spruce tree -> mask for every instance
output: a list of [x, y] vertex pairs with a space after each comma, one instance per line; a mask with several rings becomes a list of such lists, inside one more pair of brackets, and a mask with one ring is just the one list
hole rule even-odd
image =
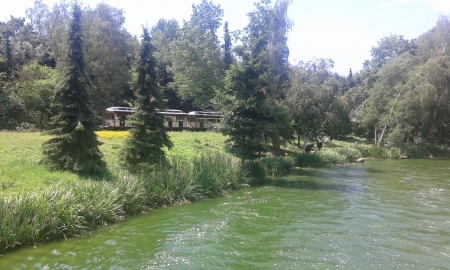
[[233, 62], [233, 60], [231, 52], [231, 45], [232, 47], [231, 40], [231, 36], [229, 32], [228, 22], [226, 21], [224, 25], [224, 43], [223, 47], [224, 51], [224, 57], [225, 71], [229, 69]]
[[136, 71], [138, 75], [135, 85], [135, 94], [137, 98], [136, 107], [136, 112], [133, 116], [136, 123], [130, 131], [130, 136], [126, 139], [124, 147], [121, 154], [121, 162], [124, 167], [131, 171], [145, 171], [152, 170], [154, 166], [165, 162], [165, 152], [161, 149], [165, 146], [171, 148], [172, 144], [164, 126], [164, 120], [163, 115], [157, 113], [157, 109], [162, 109], [162, 95], [157, 83], [156, 65], [156, 60], [153, 56], [154, 46], [150, 43], [151, 39], [147, 28], [143, 28], [143, 33], [137, 69]]
[[11, 51], [11, 46], [9, 36], [8, 34], [6, 37], [6, 47], [5, 51], [6, 57], [6, 73], [8, 77], [12, 77], [12, 76], [14, 72], [14, 66], [13, 59]]
[[83, 38], [81, 32], [81, 17], [82, 11], [78, 4], [74, 4], [71, 24], [68, 41], [69, 45], [67, 66], [64, 72], [63, 78], [55, 94], [52, 106], [59, 113], [53, 117], [50, 124], [52, 128], [48, 133], [54, 137], [43, 143], [43, 155], [42, 164], [51, 169], [59, 169], [72, 171], [78, 173], [94, 174], [103, 172], [107, 165], [102, 158], [102, 154], [99, 149], [100, 144], [95, 133], [96, 126], [95, 121], [96, 116], [90, 106], [89, 96], [91, 84], [86, 76], [83, 52]]

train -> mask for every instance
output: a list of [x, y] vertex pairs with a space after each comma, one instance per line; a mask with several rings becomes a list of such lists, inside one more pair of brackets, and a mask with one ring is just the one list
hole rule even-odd
[[[222, 117], [220, 113], [212, 111], [193, 111], [186, 113], [181, 110], [169, 109], [165, 109], [163, 110], [157, 110], [158, 113], [164, 116], [164, 125], [168, 131], [181, 131], [185, 130], [196, 131], [204, 131], [214, 129], [220, 121]], [[102, 122], [103, 129], [112, 130], [125, 130], [131, 128], [133, 125], [133, 120], [129, 119], [129, 116], [135, 113], [136, 109], [132, 107], [110, 107], [100, 111], [103, 115]]]

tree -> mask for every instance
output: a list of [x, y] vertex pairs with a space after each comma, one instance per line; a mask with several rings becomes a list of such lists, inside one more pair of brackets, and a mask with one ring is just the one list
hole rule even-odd
[[387, 60], [394, 56], [403, 54], [403, 53], [411, 51], [417, 48], [413, 40], [407, 40], [401, 35], [398, 36], [390, 34], [390, 35], [381, 39], [378, 43], [376, 47], [372, 47], [371, 51], [372, 61], [372, 66], [376, 67], [380, 67], [385, 64]]
[[231, 52], [231, 46], [232, 46], [231, 42], [231, 38], [228, 27], [228, 22], [226, 21], [224, 25], [224, 42], [223, 46], [224, 54], [224, 59], [225, 71], [228, 70], [233, 62], [233, 60]]
[[[0, 33], [1, 37], [0, 42], [0, 54], [5, 54], [7, 65], [7, 72], [10, 76], [15, 74], [22, 66], [31, 61], [36, 57], [36, 48], [37, 46], [35, 34], [30, 24], [26, 23], [24, 18], [19, 18], [11, 16], [9, 21], [5, 23], [0, 22]], [[3, 52], [3, 47], [5, 51]]]
[[132, 42], [132, 37], [123, 26], [125, 18], [122, 10], [110, 6], [104, 3], [100, 3], [93, 9], [88, 8], [84, 12], [83, 32], [85, 39], [85, 59], [89, 78], [95, 87], [92, 96], [92, 101], [94, 109], [98, 111], [103, 108], [122, 103], [121, 96], [125, 91], [131, 78], [130, 73], [130, 68], [131, 64], [128, 60], [128, 56], [131, 52], [130, 42]]
[[159, 19], [156, 25], [152, 27], [150, 32], [152, 39], [152, 43], [156, 48], [154, 55], [157, 61], [157, 72], [159, 85], [162, 87], [164, 99], [167, 100], [167, 106], [170, 108], [178, 108], [179, 104], [179, 99], [176, 91], [173, 86], [174, 79], [173, 64], [173, 55], [174, 43], [179, 39], [179, 30], [180, 28], [178, 22], [174, 19], [171, 20]]
[[55, 90], [57, 79], [57, 71], [49, 67], [39, 65], [36, 60], [32, 63], [25, 65], [19, 73], [19, 78], [17, 92], [25, 108], [24, 121], [35, 126], [40, 129], [45, 129], [52, 114], [51, 111], [51, 103]]
[[6, 73], [8, 76], [12, 76], [14, 72], [14, 63], [11, 51], [10, 40], [9, 42], [9, 37], [6, 37], [6, 44], [5, 48], [6, 60]]
[[46, 21], [49, 14], [49, 10], [47, 5], [42, 2], [42, 0], [35, 0], [33, 8], [27, 8], [26, 10], [26, 14], [33, 28], [37, 33], [38, 37], [42, 40], [46, 39], [48, 35], [48, 29], [46, 26]]
[[74, 4], [72, 8], [72, 20], [69, 31], [68, 41], [69, 45], [68, 62], [61, 85], [58, 88], [54, 97], [53, 105], [60, 112], [52, 118], [51, 125], [53, 129], [47, 132], [54, 137], [43, 143], [43, 158], [40, 162], [50, 169], [59, 169], [72, 171], [78, 173], [85, 173], [94, 174], [103, 172], [106, 168], [106, 164], [102, 158], [102, 154], [99, 149], [100, 144], [95, 133], [96, 126], [95, 121], [95, 115], [91, 108], [89, 90], [91, 86], [86, 74], [83, 50], [83, 41], [81, 25], [81, 18], [82, 12], [79, 4]]
[[0, 73], [0, 129], [14, 130], [21, 122], [23, 116], [25, 113], [25, 109], [19, 97], [16, 93], [17, 87], [7, 80], [5, 73]]
[[240, 60], [226, 73], [224, 90], [217, 97], [222, 102], [223, 124], [222, 134], [229, 136], [228, 142], [229, 144], [228, 151], [237, 156], [243, 161], [256, 159], [266, 155], [266, 145], [271, 143], [276, 153], [279, 149], [281, 144], [290, 139], [292, 133], [290, 128], [281, 128], [280, 124], [287, 124], [286, 110], [277, 101], [283, 97], [283, 90], [287, 77], [287, 59], [289, 52], [286, 43], [286, 34], [289, 29], [289, 21], [286, 14], [289, 1], [281, 0], [276, 2], [274, 7], [269, 7], [270, 1], [264, 0], [256, 4], [256, 10], [248, 14], [250, 22], [244, 30], [245, 35], [241, 37], [242, 44], [238, 46], [235, 51]]
[[[313, 71], [300, 66], [298, 66], [293, 68], [293, 72], [291, 74], [291, 85], [286, 94], [286, 99], [285, 103], [287, 108], [289, 108], [289, 113], [292, 120], [294, 129], [297, 134], [297, 147], [304, 149], [307, 144], [308, 140], [311, 135], [315, 135], [318, 130], [320, 130], [322, 119], [321, 108], [322, 110], [321, 101], [319, 96], [321, 89], [321, 84], [314, 75]], [[304, 138], [304, 144], [302, 148], [300, 141], [302, 135]]]
[[247, 64], [238, 66], [232, 65], [225, 78], [225, 87], [218, 97], [221, 101], [223, 117], [221, 130], [223, 135], [230, 136], [227, 140], [228, 145], [226, 149], [228, 152], [240, 158], [242, 162], [263, 157], [267, 151], [264, 142], [269, 132], [267, 123], [269, 122], [266, 107], [264, 90], [268, 83], [266, 77], [265, 68], [258, 65]]
[[200, 4], [192, 6], [193, 12], [190, 20], [184, 23], [179, 41], [175, 43], [175, 47], [173, 56], [174, 78], [174, 85], [178, 92], [178, 96], [187, 103], [192, 102], [193, 106], [198, 108], [207, 109], [212, 107], [211, 101], [215, 93], [215, 89], [222, 88], [223, 68], [223, 64], [220, 52], [220, 47], [216, 32], [221, 23], [223, 11], [219, 5], [215, 5], [211, 2], [203, 0]]
[[144, 171], [151, 170], [154, 166], [165, 162], [165, 153], [162, 149], [164, 146], [170, 149], [172, 144], [164, 126], [164, 120], [163, 115], [157, 113], [157, 109], [162, 109], [162, 97], [157, 83], [156, 66], [156, 60], [152, 55], [155, 49], [151, 43], [151, 39], [147, 29], [144, 27], [140, 51], [140, 56], [137, 68], [138, 77], [135, 84], [137, 100], [136, 107], [137, 111], [134, 115], [135, 124], [130, 131], [130, 135], [126, 140], [124, 147], [122, 151], [121, 159], [122, 165], [131, 171]]
[[362, 116], [362, 124], [371, 132], [370, 134], [374, 136], [374, 141], [377, 147], [379, 147], [386, 133], [387, 133], [399, 123], [395, 120], [398, 119], [398, 103], [399, 99], [405, 92], [405, 85], [408, 79], [408, 75], [410, 71], [415, 65], [415, 58], [409, 54], [404, 54], [402, 55], [393, 57], [386, 62], [381, 68], [377, 74], [379, 78], [369, 90], [369, 97], [364, 103], [361, 110]]

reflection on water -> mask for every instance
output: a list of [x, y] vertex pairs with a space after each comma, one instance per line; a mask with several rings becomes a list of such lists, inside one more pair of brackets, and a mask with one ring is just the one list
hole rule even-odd
[[319, 169], [303, 170], [292, 175], [280, 178], [266, 185], [239, 190], [221, 198], [181, 206], [155, 210], [147, 215], [133, 218], [121, 224], [109, 226], [82, 237], [15, 251], [0, 257], [1, 269], [241, 269], [408, 269], [450, 269], [450, 162], [446, 160], [404, 160], [398, 161], [370, 160], [365, 164]]

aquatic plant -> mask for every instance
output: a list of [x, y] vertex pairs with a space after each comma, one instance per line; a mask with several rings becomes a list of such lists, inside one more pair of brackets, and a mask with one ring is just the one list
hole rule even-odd
[[191, 160], [181, 156], [172, 158], [169, 167], [160, 168], [149, 175], [125, 175], [109, 182], [105, 181], [87, 181], [74, 184], [63, 183], [42, 191], [34, 192], [24, 192], [20, 194], [0, 197], [0, 252], [19, 246], [25, 246], [48, 241], [58, 238], [74, 236], [107, 224], [119, 222], [127, 216], [135, 215], [147, 211], [152, 208], [198, 200], [219, 195], [223, 192], [236, 188], [245, 183], [245, 171], [230, 156], [213, 152], [208, 152]]
[[295, 167], [295, 162], [293, 157], [285, 156], [269, 156], [260, 160], [261, 165], [269, 175], [276, 175], [285, 174], [291, 171], [292, 168]]

